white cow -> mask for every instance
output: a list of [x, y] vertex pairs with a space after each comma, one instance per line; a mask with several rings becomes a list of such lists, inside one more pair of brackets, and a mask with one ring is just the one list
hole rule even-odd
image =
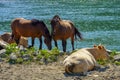
[[108, 58], [109, 60], [109, 56], [105, 48], [101, 45], [97, 46], [92, 47], [94, 48], [84, 48], [80, 49], [77, 51], [73, 53], [64, 60], [63, 64], [65, 65], [65, 69], [66, 73], [79, 73], [84, 72], [82, 73], [86, 74], [86, 72], [93, 69], [97, 64], [96, 60], [103, 59], [107, 60]]

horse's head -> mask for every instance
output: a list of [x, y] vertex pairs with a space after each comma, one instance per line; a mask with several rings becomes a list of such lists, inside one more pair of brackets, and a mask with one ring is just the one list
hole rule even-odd
[[50, 51], [52, 47], [51, 43], [52, 39], [52, 38], [49, 31], [47, 27], [43, 21], [40, 21], [40, 22], [42, 26], [42, 33], [44, 37], [44, 42], [47, 46]]
[[61, 20], [61, 18], [57, 15], [55, 15], [52, 19], [52, 20], [57, 21]]
[[49, 37], [45, 37], [44, 42], [47, 46], [50, 51], [52, 47], [51, 43], [52, 39], [52, 38], [50, 35]]
[[56, 32], [57, 31], [61, 28], [59, 27], [60, 25], [61, 18], [57, 15], [56, 15], [52, 18], [51, 23], [52, 31], [52, 35], [53, 37]]
[[62, 19], [57, 15], [56, 15], [52, 18], [51, 23], [51, 25], [54, 26], [58, 23], [56, 22], [58, 22]]

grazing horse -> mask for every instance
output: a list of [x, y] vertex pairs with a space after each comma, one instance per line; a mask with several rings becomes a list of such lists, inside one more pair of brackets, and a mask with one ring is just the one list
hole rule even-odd
[[12, 33], [12, 37], [11, 35], [12, 39], [14, 39], [18, 45], [19, 43], [19, 39], [20, 41], [21, 36], [26, 37], [31, 37], [32, 39], [32, 43], [31, 47], [34, 46], [34, 40], [36, 37], [39, 38], [40, 44], [39, 49], [42, 49], [42, 36], [44, 36], [44, 41], [50, 51], [51, 47], [52, 49], [51, 43], [51, 39], [52, 41], [51, 36], [48, 29], [47, 28], [43, 21], [37, 20], [38, 19], [27, 20], [23, 18], [17, 18], [13, 20], [11, 24]]
[[100, 45], [96, 46], [96, 45], [92, 48], [84, 48], [80, 49], [77, 51], [73, 53], [64, 60], [63, 64], [65, 65], [65, 69], [66, 73], [79, 73], [83, 72], [85, 75], [87, 71], [94, 69], [95, 66], [98, 66], [98, 64], [96, 60], [109, 60], [109, 55], [104, 46]]
[[52, 30], [51, 35], [52, 33], [52, 37], [55, 43], [55, 45], [58, 49], [57, 40], [62, 40], [63, 51], [66, 52], [66, 46], [67, 42], [66, 44], [66, 39], [71, 38], [72, 49], [74, 50], [74, 37], [76, 37], [76, 34], [81, 40], [82, 38], [81, 33], [80, 33], [71, 21], [67, 20], [63, 20], [57, 15], [56, 15], [52, 18], [51, 22]]

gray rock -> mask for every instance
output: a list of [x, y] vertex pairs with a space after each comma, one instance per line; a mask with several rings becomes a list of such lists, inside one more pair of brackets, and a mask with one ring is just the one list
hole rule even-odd
[[2, 62], [3, 61], [1, 57], [0, 58], [0, 62]]
[[22, 51], [26, 51], [27, 50], [23, 45], [19, 45], [18, 48]]
[[25, 54], [22, 56], [23, 60], [27, 61], [31, 59], [30, 55], [29, 54]]
[[5, 49], [1, 49], [3, 50], [0, 50], [0, 57], [2, 58], [6, 56], [5, 52], [6, 54], [6, 50]]
[[0, 50], [3, 49], [5, 49], [7, 47], [8, 43], [4, 41], [0, 38]]
[[39, 51], [37, 51], [32, 53], [34, 54], [32, 55], [37, 56], [39, 53]]
[[116, 55], [114, 57], [115, 62], [116, 61], [120, 61], [120, 54]]
[[10, 56], [10, 60], [17, 60], [17, 55], [15, 53], [11, 53]]

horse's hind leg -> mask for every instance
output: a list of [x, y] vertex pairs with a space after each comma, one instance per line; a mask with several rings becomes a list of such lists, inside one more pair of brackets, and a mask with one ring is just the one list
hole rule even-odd
[[39, 38], [40, 44], [39, 49], [42, 49], [42, 38]]
[[36, 38], [32, 38], [32, 41], [30, 46], [28, 47], [30, 48], [34, 46], [34, 39]]
[[67, 40], [62, 40], [63, 51], [66, 52], [66, 43], [67, 45], [66, 41]]

